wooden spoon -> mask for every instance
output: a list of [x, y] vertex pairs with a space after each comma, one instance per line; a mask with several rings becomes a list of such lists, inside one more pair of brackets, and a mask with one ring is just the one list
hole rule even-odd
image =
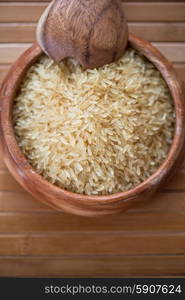
[[40, 46], [45, 53], [58, 63], [66, 57], [72, 57], [78, 61], [84, 68], [96, 68], [112, 62], [120, 58], [123, 54], [127, 45], [128, 35], [128, 28], [126, 19], [124, 15], [122, 0], [53, 0], [44, 12], [39, 21], [37, 28], [37, 39]]

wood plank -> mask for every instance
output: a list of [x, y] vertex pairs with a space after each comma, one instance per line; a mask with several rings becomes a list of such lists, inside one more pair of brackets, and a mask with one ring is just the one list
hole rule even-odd
[[[141, 3], [143, 2], [135, 3], [125, 2], [123, 3], [126, 15], [128, 20], [133, 22], [138, 21], [161, 21], [184, 22], [185, 18], [185, 2], [174, 2], [170, 3], [162, 2], [158, 3], [154, 2], [150, 3]], [[29, 2], [25, 3], [14, 3], [0, 2], [0, 22], [37, 22], [43, 11], [46, 7], [48, 3], [33, 3]]]
[[10, 257], [0, 256], [0, 272], [1, 276], [15, 276], [20, 277], [24, 276], [35, 277], [102, 277], [110, 277], [155, 276], [159, 277], [160, 276], [185, 276], [185, 255], [153, 256], [124, 256], [120, 255], [116, 256], [115, 255], [87, 256], [72, 256], [53, 257], [48, 256], [28, 257], [22, 257], [12, 256]]
[[[159, 43], [155, 42], [154, 45], [155, 46], [170, 60], [175, 63], [180, 63], [185, 61], [185, 42], [173, 43]], [[8, 44], [6, 43], [2, 44], [4, 43], [0, 44], [0, 64], [6, 64], [14, 62], [17, 59], [20, 54], [24, 52], [27, 48], [31, 46], [32, 45], [28, 43], [16, 44], [18, 43], [12, 44], [14, 43]]]
[[[37, 200], [35, 198], [25, 191], [21, 192], [10, 192], [0, 191], [0, 213], [6, 212], [11, 213], [15, 212], [18, 213], [32, 213], [37, 212], [42, 213], [46, 212], [55, 213], [55, 211], [51, 208]], [[185, 193], [173, 192], [175, 193], [164, 191], [160, 193], [156, 193], [149, 201], [141, 203], [135, 207], [129, 210], [129, 213], [133, 212], [136, 213], [177, 213], [185, 210]]]
[[4, 2], [6, 3], [0, 3], [0, 22], [32, 22], [36, 21], [37, 22], [45, 8], [47, 7], [47, 3], [8, 3]]
[[0, 191], [0, 212], [33, 212], [31, 213], [38, 212], [42, 212], [46, 211], [47, 212], [52, 211], [53, 213], [53, 209], [52, 209], [46, 205], [37, 200], [31, 195], [27, 192], [26, 191], [20, 192], [6, 192]]
[[137, 22], [132, 22], [130, 23], [129, 24], [129, 31], [145, 39], [150, 41], [165, 42], [181, 42], [185, 41], [185, 23], [158, 23], [152, 22], [148, 23], [144, 22], [139, 23]]
[[152, 44], [157, 47], [169, 60], [175, 63], [178, 62], [176, 63], [184, 62], [185, 60], [185, 43], [156, 43], [156, 42]]
[[35, 32], [36, 30], [36, 24], [34, 23], [0, 23], [0, 43], [22, 43], [33, 42], [37, 39], [35, 38], [36, 34]]
[[31, 45], [29, 44], [25, 44], [25, 43], [23, 44], [0, 44], [0, 64], [8, 64], [13, 62]]
[[184, 22], [185, 18], [185, 4], [184, 2], [180, 3], [176, 3], [175, 1], [172, 3], [166, 3], [165, 1], [158, 3], [154, 2], [150, 3], [130, 3], [128, 2], [123, 4], [128, 21], [142, 21], [140, 22], [147, 21], [151, 22], [154, 21], [160, 21], [164, 22], [165, 21], [180, 22], [180, 21]]
[[160, 254], [167, 255], [175, 253], [176, 254], [185, 254], [185, 233], [168, 234], [159, 233], [155, 234], [131, 233], [103, 232], [89, 233], [90, 232], [74, 233], [65, 232], [60, 234], [17, 235], [6, 234], [0, 235], [0, 255], [75, 255], [106, 255], [110, 254], [121, 255], [133, 255]]
[[173, 190], [178, 191], [176, 190], [185, 192], [185, 171], [184, 169], [180, 171], [179, 171], [170, 183], [166, 185], [165, 189], [168, 191], [175, 191]]
[[[0, 213], [5, 212], [16, 212], [21, 213], [19, 212], [29, 213], [40, 212], [44, 213], [45, 212], [49, 212], [54, 213], [55, 211], [46, 205], [37, 200], [26, 191], [20, 192], [14, 192], [10, 191], [8, 192], [4, 191], [0, 191]], [[185, 192], [179, 193], [179, 191], [173, 193], [170, 191], [168, 192], [163, 190], [160, 194], [159, 192], [154, 195], [149, 201], [141, 203], [135, 207], [129, 210], [131, 212], [144, 213], [148, 212], [173, 213], [177, 213], [181, 211], [185, 210]]]
[[[185, 23], [151, 23], [153, 22], [148, 23], [144, 22], [140, 23], [136, 22], [130, 22], [129, 25], [129, 31], [141, 37], [150, 41], [158, 41], [158, 42], [162, 41], [166, 42], [170, 41], [178, 42], [185, 41]], [[36, 38], [36, 33], [35, 35], [36, 27], [36, 23], [0, 23], [0, 43], [12, 43], [25, 42], [23, 43], [31, 42], [35, 42]]]
[[71, 216], [71, 215], [53, 211], [54, 212], [34, 213], [0, 213], [0, 233], [29, 233], [50, 232], [77, 231], [116, 231], [127, 231], [134, 232], [132, 231], [154, 232], [180, 232], [185, 231], [185, 224], [184, 220], [185, 216], [184, 211], [178, 211], [168, 212], [168, 210], [165, 212], [143, 212], [139, 213], [135, 212], [131, 212], [123, 213], [118, 215], [89, 218], [87, 217]]
[[13, 176], [9, 175], [11, 174], [5, 170], [0, 170], [0, 190], [3, 191], [11, 191], [9, 190], [16, 192], [22, 192], [23, 190], [21, 186], [17, 183], [13, 177]]
[[[167, 186], [165, 192], [156, 194], [153, 199], [134, 208], [125, 214], [100, 218], [83, 218], [56, 212], [36, 200], [22, 189], [6, 171], [0, 155], [0, 186], [5, 190], [0, 192], [0, 251], [0, 276], [90, 277], [171, 276], [185, 276], [185, 227], [184, 218], [185, 204], [184, 171], [179, 172]], [[151, 4], [148, 16], [148, 10], [142, 9], [141, 3], [126, 3], [131, 19], [130, 30], [146, 39], [158, 42], [183, 42], [185, 38], [184, 28], [185, 14], [185, 9], [177, 14], [177, 9], [174, 9], [174, 19], [171, 6], [168, 11], [168, 0], [155, 9], [157, 0]], [[28, 43], [34, 41], [34, 30], [35, 24], [30, 23], [12, 24], [0, 24], [0, 42], [6, 43], [15, 42], [16, 56], [13, 52], [14, 47], [0, 51], [0, 55], [3, 59], [0, 69], [0, 82], [5, 75], [11, 62], [27, 47]], [[184, 43], [174, 44], [170, 43], [161, 43], [162, 51], [174, 60], [178, 76], [185, 81], [185, 74]], [[32, 9], [28, 12], [29, 8], [17, 13], [20, 22], [33, 22], [32, 18], [41, 14], [42, 8], [39, 12], [39, 5], [47, 4], [40, 0], [38, 4], [38, 10]], [[184, 1], [173, 1], [174, 8], [180, 2], [185, 7]], [[8, 17], [14, 18], [16, 12], [12, 11]], [[28, 0], [24, 0], [29, 5], [36, 5]], [[9, 3], [12, 9], [17, 3]], [[136, 11], [136, 7], [140, 7], [140, 11]], [[162, 20], [169, 21], [173, 23], [166, 23]], [[2, 14], [0, 4], [0, 19]], [[144, 23], [145, 19], [150, 23]], [[156, 21], [162, 23], [151, 23]], [[24, 44], [19, 46], [18, 42]]]

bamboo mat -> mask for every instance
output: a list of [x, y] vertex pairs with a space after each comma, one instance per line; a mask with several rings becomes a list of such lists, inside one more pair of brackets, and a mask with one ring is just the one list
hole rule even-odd
[[[0, 153], [0, 276], [94, 277], [169, 276], [185, 276], [185, 162], [174, 178], [161, 192], [157, 194], [149, 201], [123, 214], [112, 216], [96, 218], [89, 218], [73, 216], [55, 211], [40, 203], [27, 193], [17, 184], [4, 165]], [[129, 23], [130, 31], [154, 43], [173, 63], [181, 81], [185, 80], [185, 1], [142, 1], [124, 1], [125, 10]], [[35, 39], [35, 29], [37, 20], [48, 3], [43, 1], [24, 1], [14, 2], [8, 1], [4, 2], [0, 1], [0, 83], [11, 64]]]

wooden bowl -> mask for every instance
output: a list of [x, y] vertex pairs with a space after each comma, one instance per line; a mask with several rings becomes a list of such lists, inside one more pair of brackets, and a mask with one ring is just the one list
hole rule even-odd
[[33, 196], [56, 209], [62, 210], [70, 213], [87, 216], [94, 216], [111, 214], [120, 212], [143, 200], [147, 199], [159, 188], [165, 183], [167, 179], [173, 175], [181, 162], [183, 158], [183, 148], [185, 144], [185, 106], [181, 87], [178, 81], [174, 70], [171, 64], [161, 53], [148, 42], [130, 34], [129, 41], [130, 46], [150, 60], [161, 73], [163, 77], [166, 81], [170, 90], [174, 103], [176, 115], [175, 134], [173, 142], [168, 155], [165, 160], [159, 168], [153, 175], [136, 187], [128, 191], [104, 196], [90, 196], [73, 193], [62, 189], [48, 182], [33, 169], [25, 158], [17, 144], [13, 128], [12, 119], [12, 107], [14, 98], [21, 82], [26, 72], [31, 65], [35, 63], [42, 53], [42, 51], [38, 45], [34, 45], [25, 52], [16, 62], [12, 67], [3, 83], [0, 93], [0, 108], [1, 112], [0, 129], [4, 160], [9, 170], [18, 182], [22, 185], [24, 189], [31, 193]]

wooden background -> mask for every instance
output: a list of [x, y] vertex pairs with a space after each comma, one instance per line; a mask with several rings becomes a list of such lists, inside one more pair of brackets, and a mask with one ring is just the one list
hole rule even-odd
[[[185, 276], [185, 163], [171, 182], [149, 202], [131, 210], [126, 213], [113, 216], [96, 218], [85, 218], [59, 213], [36, 201], [19, 186], [8, 172], [2, 161], [2, 155], [0, 155], [0, 276], [30, 276], [73, 277], [106, 277], [157, 276]], [[129, 23], [130, 31], [153, 42], [174, 64], [180, 79], [185, 81], [185, 1], [146, 1], [142, 2], [136, 1], [124, 1], [125, 10]], [[37, 20], [46, 6], [47, 2], [35, 0], [31, 2], [27, 0], [16, 2], [0, 1], [0, 81], [3, 79], [10, 65], [35, 39], [35, 29]]]

